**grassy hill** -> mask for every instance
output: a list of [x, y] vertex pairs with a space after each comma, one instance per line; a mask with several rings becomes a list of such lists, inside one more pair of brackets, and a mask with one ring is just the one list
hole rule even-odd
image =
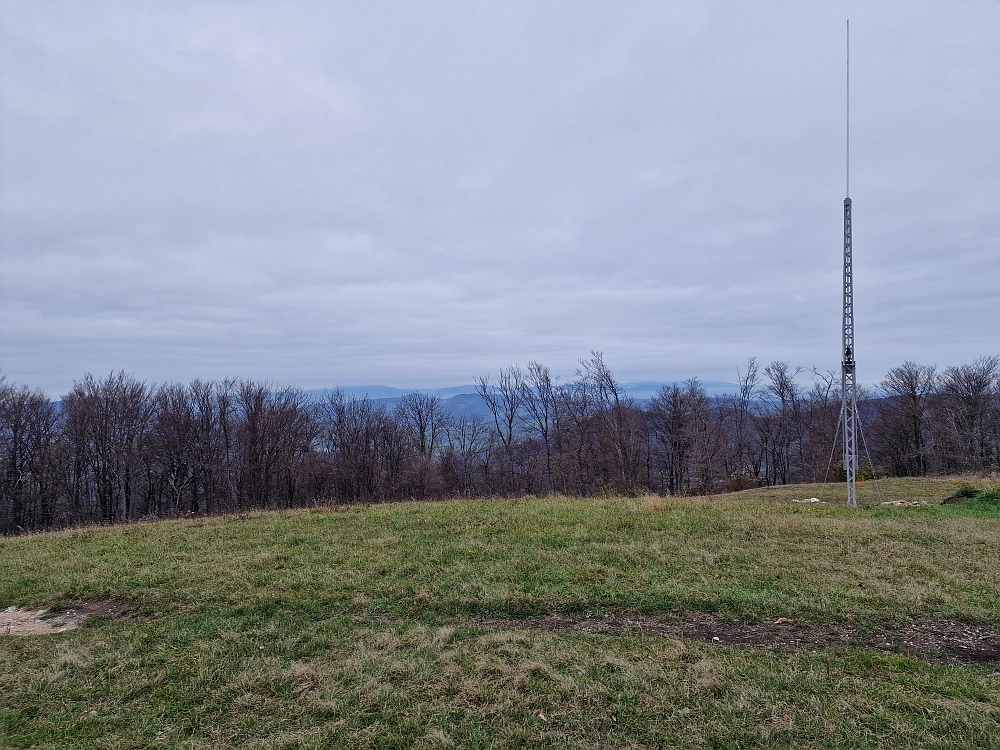
[[[0, 748], [628, 747], [785, 748], [1000, 747], [1000, 510], [983, 503], [902, 507], [792, 504], [792, 498], [840, 499], [841, 486], [810, 485], [758, 490], [707, 499], [536, 499], [402, 504], [189, 519], [0, 540], [0, 607], [92, 608], [97, 613], [80, 629], [54, 635], [0, 636]], [[956, 480], [892, 480], [861, 488], [862, 502], [902, 499], [938, 502], [967, 482]]]

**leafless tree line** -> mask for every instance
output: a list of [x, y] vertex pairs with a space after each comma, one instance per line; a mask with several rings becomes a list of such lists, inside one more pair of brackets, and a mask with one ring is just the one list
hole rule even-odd
[[[735, 393], [711, 397], [696, 379], [665, 387], [642, 405], [630, 397], [596, 352], [563, 384], [541, 363], [503, 368], [495, 377], [481, 376], [476, 386], [492, 417], [450, 415], [440, 397], [413, 391], [393, 406], [336, 392], [318, 403], [297, 389], [241, 380], [150, 385], [121, 372], [98, 380], [88, 374], [55, 404], [42, 392], [0, 381], [0, 533], [7, 534], [90, 523], [113, 523], [142, 518], [396, 499], [533, 494], [702, 494], [765, 485], [840, 479], [842, 471], [838, 454], [839, 376], [774, 362], [763, 368], [753, 359], [740, 372]], [[1000, 469], [1000, 357], [983, 357], [971, 364], [943, 369], [907, 362], [891, 370], [874, 390], [861, 394], [861, 416], [875, 471], [896, 476], [991, 471]]]

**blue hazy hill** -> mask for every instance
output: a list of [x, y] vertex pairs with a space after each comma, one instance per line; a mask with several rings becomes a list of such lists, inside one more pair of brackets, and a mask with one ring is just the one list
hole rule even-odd
[[[381, 385], [359, 385], [334, 388], [306, 390], [306, 394], [312, 398], [320, 400], [337, 390], [343, 391], [348, 398], [368, 398], [374, 402], [384, 404], [390, 408], [394, 407], [402, 396], [415, 390], [431, 395], [436, 395], [441, 397], [447, 410], [454, 416], [469, 415], [476, 415], [492, 421], [492, 413], [476, 390], [476, 385], [469, 384], [442, 388], [412, 389], [405, 389]], [[626, 381], [621, 384], [626, 393], [643, 405], [657, 393], [661, 387], [676, 384], [681, 385], [682, 381]], [[736, 392], [737, 384], [719, 381], [700, 381], [710, 397]]]
[[342, 391], [350, 398], [362, 398], [367, 397], [373, 400], [397, 399], [408, 393], [415, 391], [431, 395], [437, 395], [444, 399], [461, 394], [476, 394], [476, 385], [471, 384], [439, 388], [399, 388], [382, 385], [358, 385], [342, 386], [335, 388], [313, 389], [305, 391], [307, 395], [314, 398], [324, 398], [336, 390]]
[[[668, 382], [658, 381], [625, 381], [622, 385], [626, 393], [633, 398], [644, 401], [653, 398], [662, 386], [683, 385], [683, 381], [672, 381]], [[709, 396], [718, 396], [731, 393], [735, 393], [738, 389], [738, 384], [720, 381], [699, 381]]]

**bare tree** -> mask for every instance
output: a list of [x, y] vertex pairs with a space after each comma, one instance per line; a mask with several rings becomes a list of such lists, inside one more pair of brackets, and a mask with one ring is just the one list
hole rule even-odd
[[[230, 444], [227, 438], [229, 431], [229, 397], [234, 381], [206, 382], [196, 379], [189, 385], [189, 397], [192, 411], [193, 427], [191, 454], [193, 477], [191, 505], [191, 511], [211, 514], [222, 508], [230, 507], [234, 500], [234, 485], [232, 481]], [[199, 493], [204, 497], [203, 503], [198, 500]]]
[[0, 487], [0, 534], [9, 534], [19, 531], [50, 527], [54, 521], [56, 478], [55, 454], [58, 418], [52, 404], [43, 392], [23, 386], [17, 387], [6, 384], [0, 375]]
[[648, 410], [649, 421], [659, 449], [658, 453], [664, 469], [667, 489], [671, 495], [694, 490], [701, 492], [710, 491], [714, 483], [713, 460], [717, 448], [711, 402], [699, 381], [693, 377], [682, 385], [675, 384], [663, 386], [650, 402]]
[[158, 501], [154, 507], [146, 509], [161, 514], [165, 512], [177, 512], [183, 509], [196, 513], [200, 510], [196, 482], [196, 423], [194, 405], [185, 386], [177, 384], [166, 384], [157, 389], [154, 395], [156, 406], [150, 437], [150, 444], [154, 458], [156, 481], [151, 493], [159, 501], [164, 491], [168, 497], [168, 507], [164, 509]]
[[308, 450], [314, 436], [313, 425], [301, 391], [295, 388], [276, 388], [268, 384], [245, 381], [238, 384], [235, 395], [237, 418], [235, 429], [235, 445], [239, 456], [238, 503], [240, 507], [290, 507], [296, 503], [296, 460]]
[[527, 431], [538, 435], [544, 445], [546, 465], [547, 489], [550, 493], [554, 489], [552, 456], [553, 450], [553, 438], [559, 434], [559, 402], [556, 396], [556, 385], [552, 378], [549, 368], [537, 362], [533, 361], [529, 363], [527, 377], [522, 384], [522, 401], [527, 417], [523, 422]]
[[385, 407], [366, 398], [348, 400], [342, 390], [336, 390], [318, 407], [320, 447], [332, 461], [333, 475], [333, 494], [341, 502], [383, 498], [389, 494], [401, 458], [392, 450], [400, 447], [402, 441], [394, 439], [395, 423], [387, 413]]
[[491, 435], [492, 429], [479, 415], [462, 415], [448, 423], [447, 436], [450, 457], [454, 461], [459, 493], [468, 496], [473, 495], [477, 486], [475, 478], [478, 468], [482, 470], [485, 487], [488, 482], [491, 453]]
[[446, 430], [450, 421], [450, 415], [445, 408], [440, 396], [426, 394], [414, 391], [406, 394], [397, 403], [395, 411], [397, 421], [402, 429], [414, 451], [423, 458], [428, 460], [433, 457]]
[[884, 399], [874, 425], [875, 436], [879, 439], [876, 444], [892, 473], [901, 476], [920, 476], [928, 473], [929, 437], [928, 413], [931, 398], [936, 388], [937, 378], [935, 367], [930, 365], [919, 365], [911, 360], [889, 370], [879, 385], [879, 392]]
[[616, 469], [615, 483], [621, 491], [634, 491], [637, 487], [638, 474], [642, 463], [641, 458], [642, 449], [647, 443], [643, 428], [642, 420], [638, 418], [635, 402], [624, 390], [605, 363], [601, 352], [592, 352], [591, 360], [580, 360], [582, 369], [577, 373], [590, 384], [596, 396], [599, 416], [614, 454]]
[[559, 412], [562, 416], [560, 433], [556, 443], [561, 447], [558, 456], [558, 472], [562, 480], [562, 493], [589, 494], [595, 490], [597, 480], [601, 479], [599, 465], [599, 424], [596, 416], [599, 409], [595, 387], [585, 378], [579, 376], [576, 380], [557, 389], [556, 394]]
[[[100, 381], [88, 373], [63, 400], [63, 412], [83, 431], [76, 436], [82, 441], [76, 447], [82, 449], [86, 457], [85, 471], [91, 477], [99, 519], [108, 522], [134, 518], [137, 483], [143, 478], [142, 462], [145, 443], [155, 410], [155, 404], [148, 386], [123, 372], [117, 372]], [[85, 481], [85, 477], [79, 476], [78, 481]]]
[[501, 369], [495, 386], [491, 383], [489, 375], [480, 376], [477, 380], [477, 391], [492, 413], [497, 435], [500, 440], [506, 454], [508, 483], [507, 491], [516, 491], [514, 448], [515, 430], [519, 420], [523, 403], [524, 375], [517, 365]]
[[435, 461], [440, 443], [444, 437], [450, 417], [439, 396], [426, 394], [415, 391], [404, 395], [397, 404], [394, 413], [395, 419], [407, 442], [410, 452], [405, 473], [405, 482], [410, 496], [425, 497], [440, 494], [442, 477]]
[[767, 438], [766, 454], [770, 470], [769, 480], [774, 484], [787, 484], [795, 469], [803, 466], [802, 447], [804, 439], [800, 405], [802, 391], [795, 378], [801, 371], [801, 367], [792, 371], [788, 363], [775, 361], [765, 368], [765, 373], [770, 381], [763, 394], [770, 402], [767, 409], [758, 411], [758, 420]]
[[[804, 426], [804, 435], [800, 444], [803, 466], [798, 478], [805, 481], [820, 482], [827, 480], [837, 439], [841, 403], [840, 394], [840, 375], [831, 371], [822, 373], [814, 368], [811, 372], [813, 381], [811, 389], [803, 395], [801, 420]], [[859, 402], [864, 402], [859, 394]]]
[[742, 375], [737, 369], [738, 390], [731, 398], [733, 414], [733, 451], [735, 455], [735, 467], [731, 473], [737, 473], [758, 477], [760, 464], [753, 459], [752, 418], [752, 408], [757, 398], [759, 379], [758, 370], [759, 366], [756, 358], [749, 358], [746, 370]]
[[947, 368], [942, 374], [940, 380], [940, 412], [948, 429], [947, 436], [954, 446], [956, 458], [953, 467], [963, 470], [986, 470], [998, 468], [999, 458], [995, 438], [997, 416], [997, 381], [1000, 376], [1000, 356], [979, 357], [973, 364]]

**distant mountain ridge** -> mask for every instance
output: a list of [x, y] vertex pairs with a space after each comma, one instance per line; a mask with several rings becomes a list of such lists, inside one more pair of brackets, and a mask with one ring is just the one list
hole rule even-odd
[[399, 388], [382, 385], [354, 385], [329, 388], [306, 390], [306, 394], [312, 397], [323, 398], [337, 390], [344, 392], [346, 396], [354, 398], [387, 399], [399, 398], [408, 393], [416, 391], [427, 394], [440, 396], [444, 399], [463, 394], [475, 394], [477, 390], [475, 384], [438, 388]]
[[[441, 397], [445, 408], [454, 416], [467, 415], [476, 415], [491, 420], [493, 416], [487, 405], [479, 395], [474, 384], [437, 388], [421, 388], [405, 389], [381, 385], [359, 385], [307, 390], [306, 395], [320, 401], [339, 389], [349, 398], [361, 399], [366, 397], [375, 402], [391, 407], [395, 406], [403, 395], [415, 391]], [[626, 381], [621, 384], [625, 392], [643, 405], [656, 395], [662, 386], [682, 385], [684, 381]], [[701, 381], [702, 386], [711, 397], [735, 392], [738, 388], [737, 384], [720, 381]]]
[[[622, 385], [626, 393], [631, 397], [642, 400], [651, 399], [664, 386], [683, 385], [685, 381], [624, 381]], [[707, 381], [699, 380], [700, 384], [710, 396], [717, 396], [736, 392], [739, 388], [738, 384], [721, 381]]]

